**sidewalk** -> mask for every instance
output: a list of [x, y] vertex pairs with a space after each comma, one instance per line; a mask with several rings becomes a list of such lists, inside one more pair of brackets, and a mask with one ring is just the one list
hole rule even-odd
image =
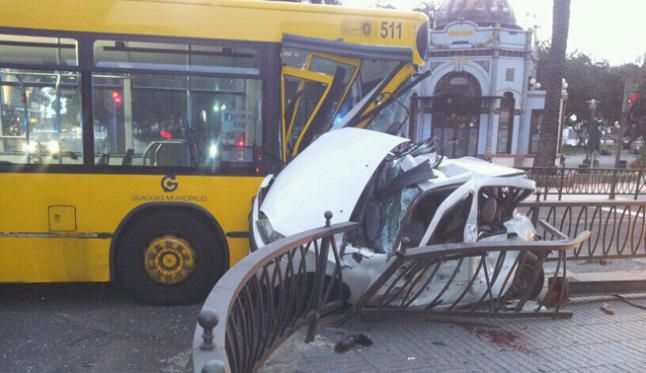
[[[556, 320], [540, 318], [516, 319], [464, 319], [457, 323], [427, 321], [419, 317], [401, 317], [379, 321], [352, 321], [338, 329], [331, 327], [331, 320], [322, 323], [316, 341], [311, 344], [304, 344], [304, 330], [291, 337], [272, 357], [261, 372], [520, 372], [631, 372], [644, 371], [646, 364], [646, 311], [615, 299], [590, 298], [574, 301], [565, 308], [574, 312], [573, 318], [568, 320]], [[334, 345], [346, 335], [363, 333], [373, 340], [374, 345], [342, 353], [334, 353]], [[646, 296], [629, 298], [637, 304], [646, 305]], [[610, 315], [599, 309], [605, 302], [616, 314]]]
[[[582, 164], [585, 157], [585, 152], [581, 150], [581, 153], [576, 154], [566, 155], [565, 165], [569, 168], [578, 168], [578, 166]], [[613, 149], [611, 155], [602, 155], [598, 156], [599, 164], [599, 168], [615, 168], [616, 154]], [[631, 150], [623, 150], [621, 156], [621, 160], [627, 160], [629, 166], [634, 160], [638, 158], [638, 155], [633, 154]]]

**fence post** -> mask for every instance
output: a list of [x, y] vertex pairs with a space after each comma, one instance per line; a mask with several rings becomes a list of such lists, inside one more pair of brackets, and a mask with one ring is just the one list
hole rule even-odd
[[561, 166], [559, 183], [558, 192], [558, 200], [561, 201], [562, 199], [562, 193], [564, 184], [565, 168], [564, 162], [562, 168]]
[[609, 199], [611, 200], [615, 200], [616, 188], [618, 170], [615, 168], [612, 173], [611, 186]]
[[642, 177], [642, 171], [640, 170], [637, 174], [637, 179], [635, 192], [634, 199], [637, 200], [638, 198], [639, 193], [640, 189], [640, 185]]

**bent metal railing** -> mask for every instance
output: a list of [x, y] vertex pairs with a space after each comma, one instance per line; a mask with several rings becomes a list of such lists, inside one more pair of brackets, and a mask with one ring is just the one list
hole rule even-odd
[[608, 195], [612, 200], [617, 195], [624, 195], [633, 196], [636, 200], [640, 194], [646, 190], [646, 170], [574, 168], [524, 168], [529, 178], [536, 181], [538, 189], [544, 196], [551, 195], [558, 195], [559, 200], [565, 195]]
[[[353, 308], [350, 314], [388, 313], [394, 311], [419, 311], [428, 316], [434, 315], [503, 317], [532, 316], [570, 317], [572, 313], [560, 311], [561, 304], [567, 299], [567, 252], [578, 249], [589, 236], [589, 232], [582, 232], [575, 238], [570, 240], [548, 224], [542, 221], [546, 229], [560, 236], [554, 241], [483, 241], [472, 243], [441, 244], [398, 251], [392, 263], [368, 288]], [[549, 275], [547, 291], [543, 288], [545, 276], [543, 266], [545, 259], [552, 252], [557, 262]]]
[[[580, 201], [574, 202], [552, 201], [542, 201], [540, 202], [525, 202], [520, 205], [520, 211], [525, 213], [535, 222], [542, 219], [560, 231], [571, 237], [583, 231], [591, 231], [591, 237], [579, 249], [568, 252], [568, 259], [573, 260], [613, 259], [622, 258], [646, 258], [646, 201]], [[553, 239], [556, 235], [538, 226], [538, 234], [547, 239]]]
[[331, 213], [326, 212], [326, 227], [308, 231], [279, 240], [252, 253], [237, 264], [220, 279], [206, 300], [199, 315], [193, 342], [193, 360], [195, 372], [222, 372], [241, 373], [252, 372], [258, 369], [279, 344], [302, 326], [309, 324], [308, 341], [313, 339], [319, 318], [327, 313], [342, 309], [345, 298], [341, 262], [341, 255], [333, 236], [347, 233], [356, 227], [356, 223], [344, 223], [330, 226]]
[[[320, 316], [342, 310], [348, 294], [343, 280], [342, 251], [337, 246], [336, 239], [358, 227], [354, 222], [330, 226], [331, 213], [326, 213], [326, 226], [279, 240], [252, 253], [224, 275], [210, 293], [200, 312], [193, 342], [194, 372], [243, 373], [256, 371], [279, 345], [299, 328], [308, 324], [307, 341], [313, 340]], [[473, 243], [445, 244], [399, 250], [390, 257], [391, 263], [363, 294], [347, 314], [351, 316], [357, 312], [419, 310], [434, 314], [494, 316], [541, 316], [568, 317], [572, 314], [559, 309], [567, 297], [567, 250], [577, 250], [590, 232], [582, 232], [572, 241], [545, 221], [540, 221], [541, 226], [557, 238], [553, 241], [484, 241]], [[544, 261], [552, 252], [557, 258], [557, 264], [549, 269], [546, 292], [544, 286], [546, 274], [543, 270]]]

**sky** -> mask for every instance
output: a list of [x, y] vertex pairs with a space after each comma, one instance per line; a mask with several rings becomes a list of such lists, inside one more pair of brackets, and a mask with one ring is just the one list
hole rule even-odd
[[[568, 51], [581, 51], [598, 60], [604, 59], [609, 61], [611, 65], [620, 65], [626, 63], [634, 63], [638, 57], [643, 56], [646, 51], [646, 38], [644, 38], [644, 14], [646, 14], [646, 0], [571, 0], [571, 9], [570, 30], [568, 44]], [[540, 40], [549, 40], [551, 36], [552, 0], [509, 0], [514, 10], [520, 26], [526, 28], [535, 25], [539, 26], [537, 33]], [[391, 3], [400, 9], [409, 10], [419, 4], [419, 0], [392, 0]], [[369, 7], [377, 1], [374, 0], [342, 0], [346, 6]]]

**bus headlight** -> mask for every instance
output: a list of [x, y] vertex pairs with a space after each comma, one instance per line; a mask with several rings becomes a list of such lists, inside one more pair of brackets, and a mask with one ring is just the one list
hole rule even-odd
[[49, 142], [47, 147], [50, 154], [55, 154], [59, 153], [60, 149], [60, 145], [59, 145], [58, 141], [54, 140], [49, 141]]

